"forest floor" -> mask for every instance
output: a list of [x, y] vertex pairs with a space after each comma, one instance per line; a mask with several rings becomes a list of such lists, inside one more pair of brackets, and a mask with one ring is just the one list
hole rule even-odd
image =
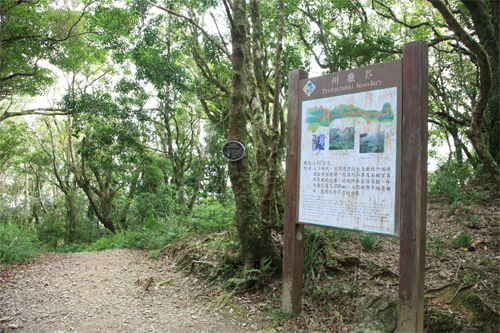
[[[256, 284], [248, 290], [232, 293], [235, 283], [230, 277], [238, 268], [226, 260], [228, 249], [224, 248], [226, 232], [210, 235], [197, 235], [168, 247], [158, 259], [151, 259], [145, 250], [120, 249], [95, 252], [60, 254], [48, 253], [34, 263], [3, 268], [0, 275], [0, 332], [350, 332], [353, 328], [352, 321], [359, 299], [369, 294], [389, 293], [397, 296], [399, 271], [399, 239], [389, 237], [379, 238], [371, 251], [363, 242], [363, 234], [311, 227], [312, 242], [317, 247], [307, 266], [314, 269], [314, 276], [306, 274], [301, 315], [294, 317], [280, 311], [282, 288], [281, 280], [264, 274], [255, 277]], [[452, 205], [432, 197], [428, 200], [424, 332], [500, 332], [500, 196], [497, 187], [469, 186]], [[274, 234], [277, 247], [282, 250], [282, 235]], [[220, 302], [226, 294], [231, 296], [224, 302]]]

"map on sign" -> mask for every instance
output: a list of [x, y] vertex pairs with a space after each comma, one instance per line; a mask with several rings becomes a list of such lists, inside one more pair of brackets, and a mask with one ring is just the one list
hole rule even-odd
[[314, 132], [321, 126], [328, 127], [335, 119], [354, 118], [362, 118], [369, 124], [372, 122], [390, 122], [394, 120], [394, 115], [391, 104], [388, 102], [383, 105], [382, 111], [372, 110], [368, 111], [352, 104], [351, 105], [341, 104], [331, 109], [326, 108], [322, 106], [311, 108], [307, 110], [307, 116], [308, 130]]
[[398, 121], [397, 117], [398, 99], [398, 87], [385, 88], [302, 101], [301, 122], [302, 120], [299, 195], [299, 222], [303, 223], [327, 226], [385, 234], [395, 234], [395, 213], [396, 197], [397, 145]]

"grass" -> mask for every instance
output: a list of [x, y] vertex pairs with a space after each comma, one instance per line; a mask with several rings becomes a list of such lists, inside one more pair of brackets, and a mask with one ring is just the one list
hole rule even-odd
[[456, 299], [456, 304], [464, 311], [468, 314], [468, 320], [469, 324], [473, 324], [476, 331], [481, 332], [497, 332], [500, 327], [500, 324], [495, 316], [490, 314], [486, 311], [482, 302], [476, 293], [476, 290], [470, 289], [465, 291], [460, 295]]
[[463, 231], [461, 231], [459, 235], [455, 238], [453, 239], [451, 244], [452, 246], [452, 248], [457, 248], [466, 247], [469, 245], [472, 238], [471, 234], [467, 232]]
[[305, 285], [312, 285], [316, 279], [315, 268], [317, 264], [319, 256], [322, 250], [320, 247], [321, 242], [321, 238], [319, 234], [318, 229], [314, 229], [310, 232], [310, 228], [307, 228], [305, 234], [305, 240], [304, 245], [305, 249], [303, 267], [304, 267]]
[[10, 226], [0, 226], [0, 263], [7, 264], [15, 262], [18, 263], [31, 261], [36, 258], [37, 253], [41, 252], [42, 248], [40, 245], [37, 237], [27, 229], [21, 229]]
[[368, 252], [372, 252], [374, 249], [379, 240], [379, 237], [373, 234], [367, 233], [362, 233], [358, 235], [359, 240], [363, 248], [364, 249]]
[[428, 242], [428, 246], [437, 257], [441, 257], [446, 255], [446, 254], [443, 249], [444, 243], [441, 239], [439, 235], [437, 235], [429, 237]]

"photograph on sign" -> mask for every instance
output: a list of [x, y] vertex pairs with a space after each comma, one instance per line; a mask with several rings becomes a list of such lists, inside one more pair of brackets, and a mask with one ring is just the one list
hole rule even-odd
[[[396, 234], [396, 198], [398, 123], [398, 86], [301, 101], [301, 113], [299, 204], [299, 223], [303, 223], [391, 235]], [[309, 93], [312, 85], [308, 84], [303, 90]]]

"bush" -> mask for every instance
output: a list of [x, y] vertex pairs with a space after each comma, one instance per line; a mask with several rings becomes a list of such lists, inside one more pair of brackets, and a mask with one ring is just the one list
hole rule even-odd
[[132, 224], [141, 224], [145, 223], [145, 218], [152, 213], [154, 218], [157, 220], [164, 220], [181, 213], [181, 208], [179, 204], [178, 195], [174, 185], [165, 184], [161, 184], [157, 189], [155, 193], [151, 193], [145, 192], [138, 195], [133, 201], [131, 205], [131, 212], [128, 218]]
[[15, 262], [26, 262], [35, 259], [37, 254], [41, 249], [38, 239], [34, 234], [25, 229], [19, 229], [9, 226], [0, 226], [0, 262], [3, 264]]
[[203, 199], [201, 204], [197, 205], [194, 210], [191, 217], [192, 225], [196, 231], [211, 232], [216, 232], [224, 229], [232, 223], [234, 219], [234, 205], [228, 204], [223, 205], [218, 200], [211, 198]]
[[[149, 250], [152, 256], [158, 257], [167, 246], [186, 238], [195, 233], [201, 233], [206, 234], [223, 230], [232, 224], [234, 215], [234, 206], [230, 204], [223, 205], [214, 199], [203, 199], [203, 204], [196, 206], [191, 216], [176, 215], [170, 198], [161, 199], [159, 195], [146, 193], [133, 203], [136, 216], [132, 217], [133, 223], [123, 228], [119, 228], [117, 234], [111, 234], [102, 228], [92, 232], [92, 236], [88, 235], [86, 240], [79, 240], [75, 242], [66, 244], [63, 238], [65, 234], [64, 225], [60, 223], [47, 223], [37, 231], [53, 250], [69, 252], [92, 251], [99, 251], [117, 248], [137, 248]], [[85, 226], [89, 231], [92, 226], [89, 218]], [[166, 192], [170, 187], [163, 187]]]
[[465, 162], [461, 164], [454, 160], [450, 160], [441, 164], [434, 172], [430, 172], [428, 176], [428, 194], [431, 196], [438, 196], [444, 199], [448, 203], [453, 205], [459, 200], [459, 190], [465, 186], [474, 177], [474, 173], [472, 167], [469, 163]]
[[375, 246], [378, 242], [379, 240], [378, 236], [368, 233], [360, 233], [358, 237], [362, 246], [367, 252], [371, 252], [373, 251]]
[[37, 237], [40, 241], [43, 244], [50, 250], [56, 251], [59, 245], [64, 241], [66, 234], [65, 224], [62, 219], [56, 219], [56, 216], [48, 216], [44, 222], [36, 226], [35, 232]]

